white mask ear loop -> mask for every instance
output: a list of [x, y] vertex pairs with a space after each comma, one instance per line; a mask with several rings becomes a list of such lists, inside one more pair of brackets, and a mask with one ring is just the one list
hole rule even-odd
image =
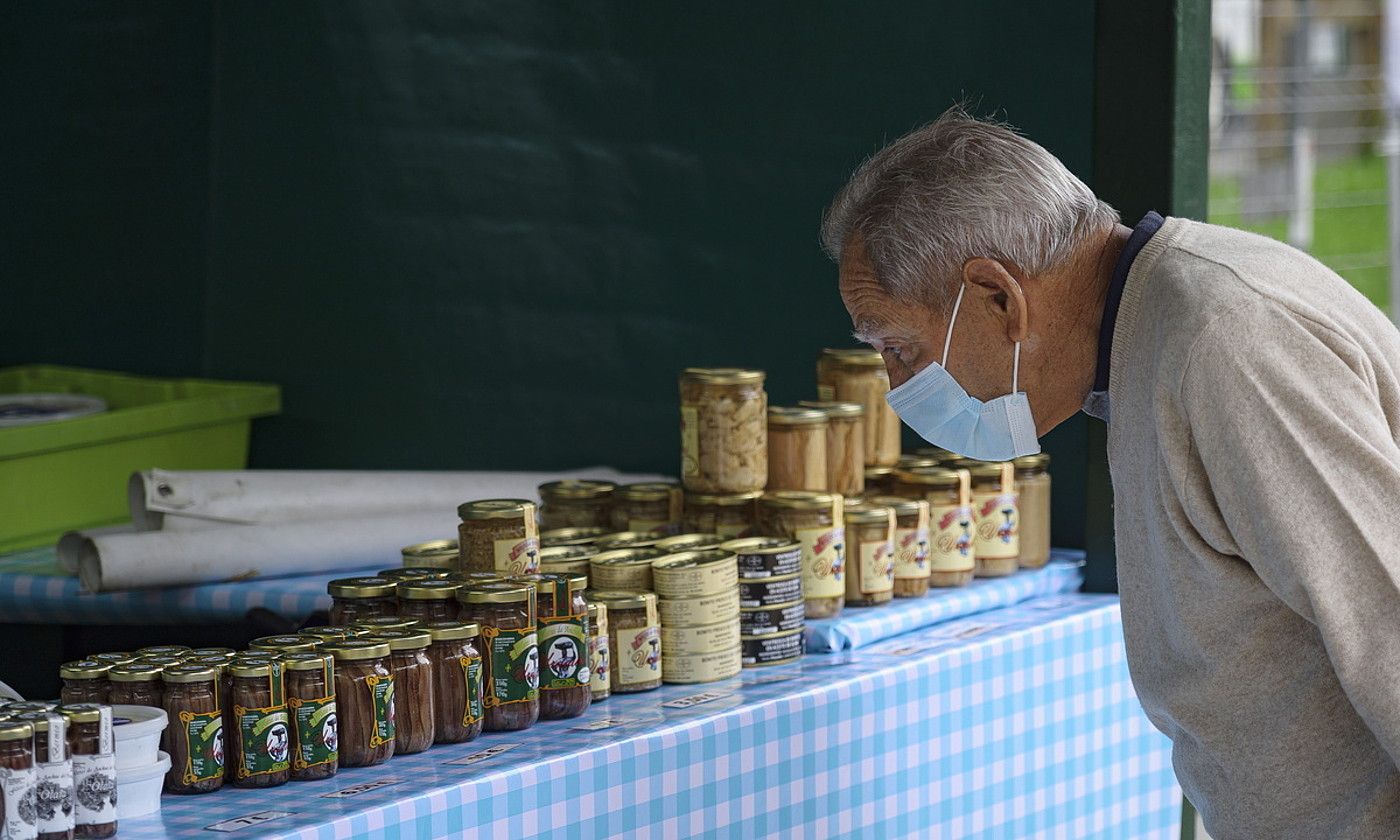
[[1011, 391], [1012, 395], [1018, 393], [1019, 358], [1021, 345], [1019, 341], [1014, 344], [1013, 363], [1013, 378]]
[[946, 370], [946, 364], [949, 352], [953, 327], [966, 289], [966, 285], [960, 285], [960, 289], [951, 315], [948, 328], [945, 337], [942, 359], [940, 366]]

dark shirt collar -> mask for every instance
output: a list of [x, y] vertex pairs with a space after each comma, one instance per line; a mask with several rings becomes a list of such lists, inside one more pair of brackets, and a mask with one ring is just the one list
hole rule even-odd
[[1093, 388], [1094, 392], [1107, 392], [1109, 385], [1110, 363], [1116, 319], [1127, 279], [1137, 255], [1164, 223], [1164, 218], [1155, 211], [1149, 211], [1134, 228], [1117, 261], [1108, 287], [1100, 329], [1095, 383]]

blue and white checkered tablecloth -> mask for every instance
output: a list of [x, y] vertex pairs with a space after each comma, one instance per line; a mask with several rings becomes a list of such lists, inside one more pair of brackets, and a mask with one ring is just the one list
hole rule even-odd
[[749, 837], [1142, 838], [1176, 840], [1181, 799], [1171, 767], [1169, 742], [1147, 722], [1129, 684], [1116, 597], [1074, 594], [1041, 599], [953, 621], [854, 651], [805, 658], [792, 666], [745, 671], [739, 678], [704, 686], [668, 686], [646, 694], [617, 695], [575, 720], [543, 723], [521, 733], [488, 733], [470, 744], [443, 746], [373, 768], [346, 769], [332, 779], [263, 790], [225, 790], [205, 796], [163, 797], [163, 814], [121, 822], [120, 837], [211, 837], [204, 829], [233, 830], [239, 836], [329, 839], [355, 837], [595, 838]]
[[966, 587], [932, 589], [923, 598], [897, 598], [887, 604], [876, 607], [848, 607], [836, 618], [806, 621], [805, 644], [807, 653], [822, 653], [862, 647], [880, 640], [962, 616], [1008, 606], [1033, 598], [1078, 590], [1082, 584], [1083, 551], [1056, 549], [1049, 565], [1038, 570], [1023, 570], [1009, 577], [976, 579]]
[[[263, 608], [297, 622], [316, 610], [329, 608], [326, 581], [339, 577], [373, 573], [377, 569], [330, 572], [317, 575], [157, 589], [92, 594], [81, 591], [78, 578], [64, 574], [58, 564], [52, 546], [0, 556], [0, 623], [107, 624], [167, 624], [209, 621], [236, 621], [255, 608]], [[392, 558], [379, 568], [398, 565], [398, 558]]]

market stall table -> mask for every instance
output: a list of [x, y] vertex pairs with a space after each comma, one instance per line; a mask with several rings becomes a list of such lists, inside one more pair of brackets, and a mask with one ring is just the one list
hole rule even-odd
[[792, 666], [751, 670], [724, 682], [612, 697], [576, 720], [543, 723], [521, 733], [489, 733], [469, 744], [438, 747], [373, 768], [345, 770], [332, 779], [263, 790], [225, 790], [205, 796], [165, 797], [161, 815], [123, 821], [120, 836], [160, 837], [203, 836], [205, 828], [249, 837], [338, 838], [361, 836], [524, 838], [716, 836], [830, 836], [851, 831], [874, 836], [1014, 837], [1034, 832], [1052, 837], [1176, 838], [1181, 798], [1171, 767], [1169, 742], [1146, 721], [1129, 682], [1116, 597], [1072, 594], [1045, 597], [955, 620], [842, 653], [808, 656]]

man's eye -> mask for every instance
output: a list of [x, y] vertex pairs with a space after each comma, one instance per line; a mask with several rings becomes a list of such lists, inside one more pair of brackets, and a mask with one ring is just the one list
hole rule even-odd
[[887, 345], [883, 348], [882, 352], [886, 355], [891, 357], [898, 361], [902, 361], [903, 359], [900, 347]]

